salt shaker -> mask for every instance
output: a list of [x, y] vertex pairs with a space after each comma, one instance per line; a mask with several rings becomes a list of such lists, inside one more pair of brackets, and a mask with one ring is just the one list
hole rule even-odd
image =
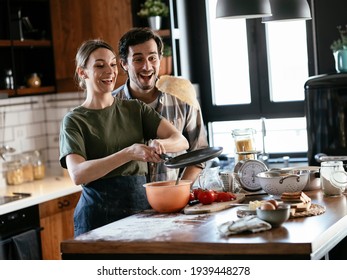
[[4, 73], [6, 73], [5, 80], [5, 88], [8, 89], [14, 89], [14, 81], [12, 71], [13, 70], [9, 69]]

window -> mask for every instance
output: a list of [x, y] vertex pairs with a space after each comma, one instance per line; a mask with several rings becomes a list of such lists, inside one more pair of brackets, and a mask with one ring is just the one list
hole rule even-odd
[[[206, 8], [210, 64], [210, 71], [212, 92], [211, 102], [208, 106], [208, 118], [205, 120], [209, 127], [210, 143], [216, 146], [224, 146], [227, 153], [233, 153], [233, 140], [231, 134], [232, 129], [250, 127], [257, 130], [257, 141], [259, 150], [265, 148], [267, 153], [274, 154], [301, 154], [306, 157], [307, 145], [306, 120], [304, 116], [304, 85], [309, 76], [309, 71], [306, 21], [297, 21], [277, 22], [262, 24], [260, 19], [215, 19], [216, 0], [206, 0]], [[261, 118], [265, 118], [267, 131], [264, 144], [262, 141]], [[224, 143], [230, 143], [229, 147]]]

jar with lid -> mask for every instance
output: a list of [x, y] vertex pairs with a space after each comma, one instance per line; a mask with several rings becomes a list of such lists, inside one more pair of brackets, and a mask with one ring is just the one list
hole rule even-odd
[[27, 86], [32, 88], [36, 88], [41, 86], [41, 80], [37, 73], [32, 73], [28, 79], [27, 82]]
[[341, 196], [345, 190], [347, 186], [347, 174], [344, 170], [343, 163], [342, 161], [327, 161], [325, 162], [321, 162], [320, 174], [321, 184], [322, 190], [325, 196]]
[[41, 154], [38, 150], [35, 150], [31, 151], [27, 151], [22, 154], [29, 160], [33, 170], [33, 179], [35, 180], [39, 180], [44, 178], [45, 176], [45, 166], [41, 156]]
[[43, 179], [45, 176], [45, 165], [43, 160], [41, 156], [41, 153], [37, 150], [36, 150], [32, 152], [32, 160], [34, 175], [34, 179], [37, 180]]
[[9, 161], [5, 163], [6, 177], [6, 181], [8, 185], [18, 185], [23, 183], [24, 181], [24, 177], [22, 165], [20, 160], [16, 160], [12, 161]]
[[21, 160], [23, 171], [24, 182], [30, 182], [34, 181], [34, 168], [32, 160], [30, 153], [26, 153], [26, 152], [21, 154]]
[[255, 159], [255, 144], [254, 135], [256, 131], [254, 129], [250, 128], [247, 128], [243, 129], [236, 129], [232, 131], [232, 135], [234, 139], [236, 156], [235, 157], [236, 161], [238, 161], [248, 159]]

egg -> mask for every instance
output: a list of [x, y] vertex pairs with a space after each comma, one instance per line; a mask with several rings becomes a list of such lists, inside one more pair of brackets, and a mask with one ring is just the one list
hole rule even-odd
[[273, 204], [273, 206], [277, 209], [278, 208], [278, 204], [279, 204], [277, 200], [271, 199], [272, 200], [267, 200], [267, 202], [268, 202], [272, 204]]
[[261, 211], [262, 210], [274, 210], [276, 209], [274, 205], [273, 204], [269, 202], [266, 202], [264, 203], [260, 206]]

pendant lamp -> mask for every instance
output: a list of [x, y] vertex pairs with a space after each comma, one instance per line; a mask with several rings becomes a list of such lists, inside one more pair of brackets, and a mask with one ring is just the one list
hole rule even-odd
[[269, 0], [218, 0], [216, 8], [216, 18], [254, 18], [267, 17], [272, 15]]
[[266, 23], [276, 21], [282, 21], [303, 20], [307, 20], [311, 19], [311, 15], [310, 8], [306, 0], [270, 0], [272, 16], [264, 17], [263, 16], [262, 23]]

